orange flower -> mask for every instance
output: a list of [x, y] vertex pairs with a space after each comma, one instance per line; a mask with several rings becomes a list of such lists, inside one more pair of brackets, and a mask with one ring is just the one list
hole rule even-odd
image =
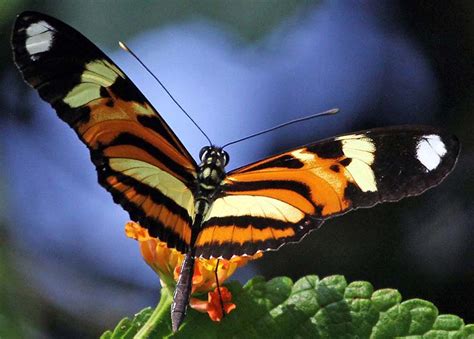
[[[195, 298], [191, 298], [190, 306], [201, 312], [207, 312], [213, 321], [219, 321], [223, 318], [222, 305], [220, 304], [219, 293], [217, 290], [216, 275], [215, 271], [217, 265], [217, 276], [220, 285], [222, 283], [234, 273], [237, 268], [245, 265], [250, 261], [261, 257], [262, 253], [258, 253], [252, 256], [236, 257], [228, 260], [224, 259], [211, 259], [197, 258], [194, 267], [194, 273], [192, 281], [192, 292], [196, 293], [208, 292], [208, 301], [203, 301]], [[140, 250], [145, 261], [159, 276], [162, 286], [174, 288], [180, 273], [181, 265], [185, 255], [174, 249], [168, 248], [165, 242], [162, 242], [157, 238], [150, 236], [147, 229], [134, 222], [128, 222], [125, 227], [125, 231], [127, 236], [139, 241]], [[231, 293], [224, 287], [220, 288], [225, 314], [236, 308], [236, 305], [230, 302], [232, 297]]]
[[132, 222], [128, 222], [125, 227], [125, 231], [127, 236], [136, 240], [139, 241], [140, 251], [146, 263], [159, 275], [162, 286], [168, 286], [173, 287], [176, 283], [174, 279], [173, 279], [175, 268], [180, 266], [184, 257], [180, 252], [174, 249], [169, 249], [164, 242], [159, 241], [158, 239], [149, 235], [148, 230], [142, 227], [138, 223]]
[[190, 302], [190, 306], [194, 309], [202, 313], [207, 312], [211, 320], [219, 322], [224, 317], [223, 311], [228, 314], [237, 307], [235, 304], [231, 302], [232, 296], [230, 292], [226, 287], [220, 287], [220, 297], [217, 288], [213, 291], [208, 293], [208, 302], [195, 298], [191, 298]]

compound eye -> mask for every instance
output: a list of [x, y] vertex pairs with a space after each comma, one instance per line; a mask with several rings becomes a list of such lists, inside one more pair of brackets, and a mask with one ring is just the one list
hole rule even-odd
[[202, 162], [207, 155], [210, 149], [210, 147], [208, 146], [203, 147], [200, 151], [199, 156], [199, 157]]
[[223, 151], [222, 152], [224, 162], [224, 166], [226, 166], [229, 162], [230, 158], [227, 152]]

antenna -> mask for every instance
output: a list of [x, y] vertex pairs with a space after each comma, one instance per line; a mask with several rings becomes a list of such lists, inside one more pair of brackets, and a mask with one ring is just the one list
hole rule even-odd
[[334, 108], [323, 112], [316, 113], [305, 117], [299, 118], [286, 122], [265, 130], [258, 132], [242, 138], [233, 141], [228, 143], [223, 146], [222, 145], [222, 149], [228, 146], [251, 138], [276, 130], [298, 122], [309, 120], [314, 118], [334, 114], [340, 111], [339, 110], [338, 108]]
[[164, 90], [167, 94], [172, 100], [180, 109], [191, 121], [205, 137], [208, 141], [212, 147], [212, 143], [210, 139], [207, 135], [184, 109], [177, 101], [168, 90], [155, 74], [153, 74], [149, 68], [138, 58], [138, 56], [121, 41], [119, 41], [119, 46], [124, 50], [129, 53], [146, 69], [159, 84]]

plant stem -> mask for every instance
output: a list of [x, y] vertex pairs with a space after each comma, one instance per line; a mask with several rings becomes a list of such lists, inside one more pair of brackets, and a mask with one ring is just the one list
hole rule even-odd
[[157, 326], [161, 321], [162, 323], [165, 316], [170, 317], [169, 312], [169, 307], [172, 301], [171, 292], [166, 288], [161, 288], [161, 294], [160, 301], [148, 320], [147, 320], [143, 326], [137, 333], [134, 337], [134, 339], [146, 339], [150, 338], [152, 331], [157, 328]]

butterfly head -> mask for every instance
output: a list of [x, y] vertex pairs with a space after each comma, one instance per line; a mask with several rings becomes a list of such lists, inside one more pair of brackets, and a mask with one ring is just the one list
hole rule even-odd
[[204, 164], [210, 164], [212, 163], [219, 167], [223, 168], [227, 165], [229, 161], [229, 157], [228, 153], [221, 148], [214, 146], [206, 146], [201, 149], [199, 156], [201, 161], [201, 166]]
[[225, 175], [225, 167], [229, 161], [229, 157], [228, 153], [221, 148], [214, 146], [206, 146], [201, 149], [199, 156], [201, 162], [199, 166], [198, 177], [201, 183], [206, 187], [217, 187]]

